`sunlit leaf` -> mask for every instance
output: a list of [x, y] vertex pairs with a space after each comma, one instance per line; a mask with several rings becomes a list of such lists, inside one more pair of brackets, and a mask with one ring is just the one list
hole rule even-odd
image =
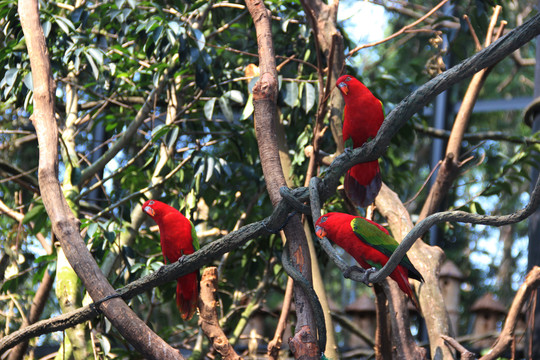
[[286, 104], [291, 107], [294, 107], [298, 99], [298, 84], [295, 82], [286, 82], [284, 87], [283, 88], [282, 93], [283, 99]]
[[213, 116], [214, 109], [215, 105], [216, 98], [212, 98], [207, 101], [206, 102], [204, 106], [204, 114], [206, 119], [208, 120], [212, 120]]
[[307, 113], [311, 110], [314, 105], [316, 101], [317, 94], [315, 88], [312, 84], [308, 83], [306, 83], [304, 87], [304, 89], [302, 99], [302, 107], [305, 111]]

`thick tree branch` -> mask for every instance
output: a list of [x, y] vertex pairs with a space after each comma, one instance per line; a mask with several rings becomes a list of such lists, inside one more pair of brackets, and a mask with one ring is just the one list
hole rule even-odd
[[[269, 196], [273, 205], [276, 206], [282, 198], [279, 192], [279, 187], [286, 186], [286, 182], [279, 154], [276, 132], [277, 111], [277, 74], [271, 29], [270, 13], [261, 0], [246, 0], [246, 4], [254, 22], [257, 38], [259, 58], [260, 77], [253, 89], [253, 98], [255, 129], [261, 162]], [[318, 349], [317, 340], [316, 322], [314, 316], [314, 310], [310, 305], [307, 293], [295, 282], [294, 294], [297, 318], [295, 334], [288, 342], [295, 358], [316, 359], [320, 356], [321, 349]], [[286, 245], [292, 256], [293, 265], [307, 281], [312, 282], [311, 261], [307, 240], [299, 216], [294, 216], [283, 230], [287, 239]]]

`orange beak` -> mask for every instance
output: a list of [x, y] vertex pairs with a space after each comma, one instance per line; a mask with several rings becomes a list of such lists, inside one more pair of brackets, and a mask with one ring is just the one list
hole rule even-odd
[[338, 85], [339, 90], [345, 95], [348, 95], [349, 89], [346, 83], [344, 82], [340, 82]]
[[315, 227], [316, 235], [320, 238], [322, 238], [327, 236], [327, 233], [324, 228], [320, 227], [321, 226], [317, 226]]
[[154, 215], [155, 217], [155, 213], [154, 209], [149, 206], [147, 206], [142, 210], [145, 212], [149, 215], [153, 217]]

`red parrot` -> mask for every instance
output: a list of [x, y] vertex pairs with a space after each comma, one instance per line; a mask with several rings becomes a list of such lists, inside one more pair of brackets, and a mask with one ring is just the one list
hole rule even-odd
[[[343, 75], [337, 80], [336, 85], [341, 92], [345, 102], [343, 125], [343, 140], [346, 145], [352, 141], [352, 147], [355, 148], [361, 147], [367, 141], [375, 137], [384, 119], [383, 105], [380, 100], [373, 95], [366, 86], [354, 77], [347, 75]], [[378, 160], [358, 164], [349, 169], [345, 176], [344, 187], [348, 196], [357, 206], [366, 207], [373, 202], [379, 191], [382, 183]]]
[[[336, 244], [344, 249], [348, 253], [366, 270], [374, 267], [378, 269], [382, 268], [386, 263], [399, 244], [388, 232], [384, 227], [372, 221], [359, 216], [355, 216], [343, 213], [331, 212], [320, 217], [316, 222], [315, 227], [317, 236], [321, 238], [326, 237]], [[409, 277], [417, 280], [423, 282], [424, 280], [422, 276], [415, 268], [407, 256], [405, 255], [398, 266], [389, 276], [396, 281], [399, 287], [411, 300], [419, 310], [418, 300], [415, 296], [408, 280]]]
[[[168, 205], [156, 200], [147, 200], [143, 206], [143, 211], [152, 217], [158, 226], [160, 233], [160, 240], [163, 256], [166, 263], [171, 263], [175, 262], [184, 255], [188, 255], [193, 253], [199, 249], [198, 241], [195, 229], [192, 223], [176, 209]], [[176, 301], [181, 316], [185, 320], [190, 320], [196, 312], [199, 293], [198, 282], [199, 273], [197, 271], [177, 278]]]

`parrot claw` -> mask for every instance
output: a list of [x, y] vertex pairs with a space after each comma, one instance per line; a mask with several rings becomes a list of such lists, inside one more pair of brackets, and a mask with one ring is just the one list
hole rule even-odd
[[185, 260], [186, 255], [182, 255], [178, 258], [177, 262], [181, 264], [183, 264]]
[[369, 284], [370, 284], [369, 278], [371, 274], [377, 271], [378, 270], [374, 267], [372, 267], [368, 269], [365, 269], [363, 282], [367, 285], [371, 287]]
[[343, 274], [345, 278], [351, 278], [351, 273], [354, 272], [359, 272], [363, 275], [361, 281], [366, 285], [370, 287], [371, 287], [369, 279], [370, 274], [371, 274], [377, 271], [378, 270], [374, 267], [367, 269], [362, 268], [356, 265], [353, 265], [344, 270]]

